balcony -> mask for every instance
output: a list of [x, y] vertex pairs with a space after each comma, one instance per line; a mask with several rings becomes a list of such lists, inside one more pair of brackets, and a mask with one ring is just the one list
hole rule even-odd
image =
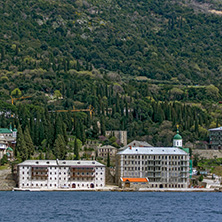
[[95, 172], [95, 169], [91, 168], [93, 169], [84, 169], [76, 168], [72, 168], [71, 167], [70, 172], [76, 173], [80, 172], [78, 173], [84, 173], [87, 172], [85, 173], [90, 172]]
[[189, 169], [184, 169], [179, 172], [185, 173], [188, 173], [189, 171]]
[[149, 172], [163, 172], [161, 171], [163, 170], [154, 168], [149, 170], [147, 171]]
[[95, 177], [95, 175], [70, 175], [70, 178], [91, 178]]
[[48, 174], [36, 174], [32, 173], [32, 177], [48, 177]]
[[161, 178], [162, 177], [161, 174], [155, 174], [155, 178]]
[[39, 169], [38, 167], [38, 169], [32, 168], [32, 172], [48, 172], [48, 169], [46, 168]]

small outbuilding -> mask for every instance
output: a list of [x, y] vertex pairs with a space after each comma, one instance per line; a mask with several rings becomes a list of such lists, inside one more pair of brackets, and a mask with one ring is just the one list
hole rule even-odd
[[121, 183], [121, 188], [148, 188], [149, 186], [149, 182], [148, 178], [120, 178], [121, 182], [120, 185]]

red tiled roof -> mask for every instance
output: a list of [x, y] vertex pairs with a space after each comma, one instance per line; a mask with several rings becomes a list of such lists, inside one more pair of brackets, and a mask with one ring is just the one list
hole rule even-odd
[[147, 178], [122, 178], [122, 181], [125, 182], [127, 181], [132, 182], [148, 182]]

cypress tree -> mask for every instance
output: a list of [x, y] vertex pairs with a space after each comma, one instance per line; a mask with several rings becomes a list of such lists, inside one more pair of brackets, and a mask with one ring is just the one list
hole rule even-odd
[[101, 135], [104, 135], [105, 137], [105, 133], [106, 129], [104, 116], [102, 116], [101, 119], [100, 123], [101, 121]]
[[33, 142], [34, 140], [35, 131], [34, 133], [35, 130], [35, 126], [34, 119], [32, 116], [30, 119], [30, 135], [32, 139]]
[[110, 167], [110, 155], [108, 151], [107, 162], [107, 167]]
[[65, 141], [62, 135], [59, 134], [55, 141], [54, 146], [54, 156], [55, 154], [56, 158], [61, 159], [65, 159], [66, 153], [66, 146]]
[[30, 135], [28, 127], [26, 126], [24, 133], [24, 141], [25, 139], [26, 146], [28, 150], [28, 156], [30, 159], [30, 156], [34, 154], [34, 147], [33, 142]]
[[61, 119], [61, 117], [62, 116], [58, 115], [55, 122], [55, 135], [54, 133], [55, 137], [55, 140], [57, 138], [59, 134], [62, 135], [63, 135], [63, 123]]
[[76, 122], [75, 133], [76, 137], [81, 140], [81, 122], [79, 120]]
[[75, 138], [74, 145], [74, 152], [75, 158], [73, 159], [78, 160], [79, 160], [79, 149], [78, 145], [77, 138]]
[[84, 126], [82, 122], [81, 123], [80, 127], [81, 125], [81, 140], [83, 144], [85, 144], [86, 138]]
[[66, 132], [67, 127], [65, 123], [62, 124], [63, 128], [62, 126], [63, 137], [66, 145], [68, 142], [67, 132], [66, 134], [67, 130]]
[[18, 126], [17, 136], [16, 149], [18, 153], [19, 151], [20, 156], [23, 161], [27, 159], [28, 157], [28, 150], [25, 142], [24, 137], [22, 130], [21, 125]]

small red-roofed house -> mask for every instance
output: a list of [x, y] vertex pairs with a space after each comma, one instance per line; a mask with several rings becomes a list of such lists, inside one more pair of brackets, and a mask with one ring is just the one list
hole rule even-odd
[[124, 188], [149, 188], [149, 182], [148, 178], [120, 178], [121, 182], [121, 187]]

